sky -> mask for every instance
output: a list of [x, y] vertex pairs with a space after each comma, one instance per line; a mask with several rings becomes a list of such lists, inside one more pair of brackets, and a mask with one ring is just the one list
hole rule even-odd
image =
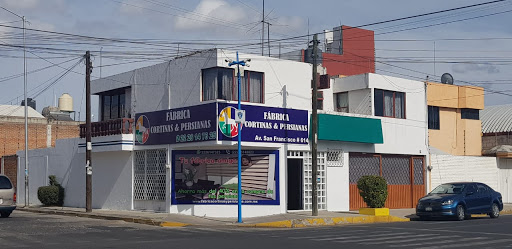
[[[80, 60], [87, 50], [91, 50], [93, 66], [92, 79], [103, 77], [162, 62], [198, 49], [217, 47], [257, 54], [261, 54], [261, 47], [257, 44], [261, 36], [262, 0], [17, 0], [0, 0], [0, 6], [16, 14], [0, 9], [0, 85], [0, 104], [19, 104], [23, 96], [23, 37], [21, 15], [26, 18], [26, 51], [28, 96], [36, 99], [38, 112], [45, 106], [53, 105], [61, 94], [68, 93], [73, 97], [77, 118], [85, 120], [85, 65]], [[504, 1], [481, 6], [363, 27], [375, 31], [376, 63], [377, 73], [418, 80], [424, 80], [428, 74], [430, 79], [438, 80], [442, 73], [451, 73], [457, 85], [477, 85], [486, 88], [485, 105], [512, 104], [512, 30], [509, 26], [512, 21], [512, 2]], [[265, 20], [270, 23], [271, 55], [278, 55], [280, 46], [282, 52], [305, 48], [308, 41], [308, 34], [318, 33], [340, 25], [357, 26], [487, 2], [486, 0], [433, 0], [429, 1], [409, 0], [321, 0], [317, 1], [291, 0], [266, 0], [265, 5]], [[97, 99], [93, 97], [93, 121], [97, 119]]]

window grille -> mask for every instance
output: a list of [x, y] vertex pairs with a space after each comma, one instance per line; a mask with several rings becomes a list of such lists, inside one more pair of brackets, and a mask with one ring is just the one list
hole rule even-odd
[[159, 149], [155, 150], [147, 150], [135, 151], [134, 178], [134, 200], [155, 200], [164, 201], [166, 192], [166, 173], [167, 151], [164, 149]]
[[343, 167], [344, 163], [344, 155], [343, 151], [339, 150], [328, 150], [327, 155], [327, 167]]

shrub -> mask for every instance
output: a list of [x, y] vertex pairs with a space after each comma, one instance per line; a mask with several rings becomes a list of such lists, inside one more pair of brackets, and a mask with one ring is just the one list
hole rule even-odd
[[368, 207], [373, 208], [380, 208], [384, 207], [388, 194], [387, 185], [386, 181], [383, 177], [379, 176], [363, 176], [357, 181], [357, 185], [360, 194]]
[[56, 181], [56, 177], [52, 174], [49, 178], [50, 182], [50, 186], [43, 186], [38, 188], [38, 193], [37, 191], [39, 201], [44, 205], [47, 206], [61, 206], [63, 205], [64, 195], [64, 188]]

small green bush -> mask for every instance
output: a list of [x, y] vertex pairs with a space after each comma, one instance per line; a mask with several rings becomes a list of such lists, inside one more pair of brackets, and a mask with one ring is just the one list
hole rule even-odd
[[388, 194], [387, 186], [387, 182], [383, 177], [379, 176], [363, 176], [358, 180], [357, 185], [358, 189], [361, 196], [367, 205], [371, 208], [380, 208], [384, 207]]
[[39, 201], [44, 205], [47, 206], [61, 206], [63, 205], [64, 197], [64, 189], [56, 180], [56, 176], [52, 175], [48, 177], [50, 181], [50, 186], [43, 186], [38, 188], [38, 193], [37, 191]]

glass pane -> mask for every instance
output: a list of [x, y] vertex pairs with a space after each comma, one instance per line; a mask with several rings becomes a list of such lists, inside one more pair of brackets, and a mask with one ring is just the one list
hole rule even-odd
[[[248, 72], [246, 71], [244, 76], [241, 77], [241, 82], [240, 80], [241, 88], [241, 100], [244, 101], [249, 101], [248, 95], [249, 95], [248, 87], [249, 83], [247, 76]], [[234, 80], [233, 93], [234, 93], [233, 98], [233, 100], [238, 100], [238, 78], [235, 74]]]
[[393, 117], [393, 92], [387, 91], [383, 91], [384, 95], [384, 116], [389, 117]]
[[119, 96], [119, 108], [120, 118], [123, 118], [128, 117], [128, 114], [125, 107], [126, 103], [125, 99], [125, 95], [124, 93], [120, 95]]
[[102, 120], [109, 120], [110, 118], [111, 99], [111, 97], [109, 96], [103, 96], [103, 101]]
[[221, 83], [221, 89], [219, 89], [219, 90], [221, 94], [220, 99], [229, 100], [233, 100], [233, 90], [234, 92], [233, 86], [234, 82], [233, 71], [232, 69], [224, 68], [219, 68], [218, 71], [218, 75], [219, 79], [218, 79]]
[[119, 95], [115, 95], [111, 96], [111, 119], [115, 119], [119, 118]]
[[378, 116], [383, 116], [383, 90], [377, 89], [375, 89], [374, 97], [375, 115]]
[[395, 111], [395, 117], [398, 118], [405, 118], [405, 94], [400, 92], [395, 92], [395, 101], [394, 105]]
[[263, 73], [255, 72], [250, 72], [250, 87], [249, 92], [250, 98], [250, 102], [257, 103], [263, 103]]
[[8, 178], [4, 176], [0, 176], [0, 189], [11, 189], [12, 187], [11, 183]]
[[218, 94], [217, 89], [218, 91], [217, 81], [218, 77], [217, 72], [217, 68], [212, 68], [208, 69], [204, 69], [202, 70], [202, 74], [203, 78], [202, 79], [203, 101], [205, 101], [217, 99]]
[[349, 112], [349, 105], [348, 96], [348, 92], [344, 92], [342, 93], [337, 93], [336, 96], [336, 107], [338, 112]]

